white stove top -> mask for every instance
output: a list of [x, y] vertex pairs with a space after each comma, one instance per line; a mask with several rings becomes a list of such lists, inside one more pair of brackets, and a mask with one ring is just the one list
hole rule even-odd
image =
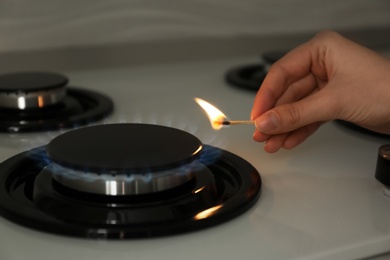
[[[332, 122], [323, 125], [318, 132], [298, 148], [290, 151], [281, 151], [275, 154], [266, 154], [261, 144], [252, 141], [253, 126], [235, 126], [218, 131], [212, 130], [204, 113], [193, 100], [195, 96], [207, 100], [222, 110], [232, 119], [248, 119], [255, 93], [228, 86], [224, 80], [224, 72], [233, 67], [253, 62], [252, 57], [237, 58], [92, 70], [59, 71], [70, 77], [70, 85], [100, 91], [110, 96], [115, 104], [115, 112], [101, 123], [138, 122], [172, 126], [192, 133], [204, 142], [235, 153], [250, 162], [260, 173], [263, 182], [261, 198], [249, 211], [228, 222], [200, 231], [160, 238], [118, 241], [98, 241], [64, 237], [31, 230], [0, 218], [0, 259], [14, 260], [27, 259], [90, 259], [97, 260], [116, 259], [231, 259], [355, 259], [378, 255], [390, 251], [390, 199], [382, 194], [382, 186], [374, 177], [378, 146], [389, 143], [390, 139], [370, 136], [355, 132]], [[0, 162], [22, 151], [45, 144], [61, 131], [56, 132], [27, 134], [0, 134]]]

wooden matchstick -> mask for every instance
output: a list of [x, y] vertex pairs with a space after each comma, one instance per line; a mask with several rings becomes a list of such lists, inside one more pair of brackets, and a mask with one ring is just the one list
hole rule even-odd
[[242, 125], [247, 124], [245, 125], [254, 124], [254, 121], [250, 120], [225, 120], [220, 122], [223, 125]]

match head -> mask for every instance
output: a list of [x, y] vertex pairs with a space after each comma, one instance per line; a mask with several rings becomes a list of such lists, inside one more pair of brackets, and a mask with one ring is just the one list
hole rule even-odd
[[216, 120], [212, 122], [212, 125], [218, 128], [221, 128], [219, 127], [230, 125], [230, 122], [226, 120]]

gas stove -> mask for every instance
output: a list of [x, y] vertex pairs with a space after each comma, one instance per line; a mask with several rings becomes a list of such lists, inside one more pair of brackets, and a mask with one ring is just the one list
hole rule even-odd
[[[0, 255], [2, 259], [148, 259], [152, 258], [173, 259], [239, 259], [354, 259], [378, 256], [390, 250], [390, 199], [383, 194], [383, 185], [374, 178], [379, 145], [389, 142], [387, 137], [368, 135], [333, 122], [323, 125], [317, 133], [296, 149], [270, 154], [263, 152], [262, 145], [252, 141], [253, 125], [235, 126], [214, 130], [193, 97], [200, 97], [218, 106], [231, 118], [248, 119], [255, 93], [228, 86], [224, 79], [225, 73], [238, 64], [250, 64], [253, 57], [241, 57], [111, 68], [68, 70], [60, 71], [86, 90], [109, 96], [115, 105], [115, 110], [106, 117], [83, 126], [47, 130], [36, 132], [2, 133], [0, 151], [2, 176], [7, 178], [6, 187], [2, 187], [2, 201], [5, 192], [23, 203], [9, 207], [0, 219]], [[146, 164], [141, 159], [132, 164], [123, 158], [124, 154], [148, 158]], [[194, 221], [196, 214], [211, 208], [211, 214]], [[165, 146], [183, 149], [179, 154], [170, 154], [171, 149], [158, 149]], [[132, 219], [137, 209], [146, 212], [144, 218]], [[121, 224], [133, 227], [128, 229], [107, 228]], [[151, 140], [149, 150], [145, 148], [141, 140]], [[160, 217], [175, 215], [178, 219], [165, 220]], [[18, 207], [29, 208], [31, 214], [20, 211]], [[112, 206], [109, 210], [100, 210], [102, 204]], [[161, 150], [155, 157], [147, 151]], [[160, 185], [150, 185], [149, 179], [154, 179]], [[171, 207], [163, 209], [157, 207], [170, 203]], [[116, 141], [107, 142], [107, 134]], [[161, 182], [167, 175], [171, 181]], [[162, 162], [158, 160], [162, 155], [167, 156]], [[141, 131], [146, 137], [136, 137]], [[25, 194], [26, 198], [19, 199], [19, 194]], [[24, 167], [26, 161], [33, 169]], [[178, 202], [177, 197], [182, 197], [184, 202]]]
[[88, 238], [113, 239], [140, 238], [173, 234], [192, 230], [196, 230], [223, 222], [241, 213], [254, 203], [260, 194], [261, 180], [257, 170], [240, 157], [214, 147], [203, 145], [200, 140], [184, 131], [169, 127], [146, 124], [107, 124], [70, 131], [55, 138], [45, 147], [33, 149], [18, 155], [4, 162], [0, 168], [1, 176], [0, 207], [5, 218], [35, 229], [58, 234]]

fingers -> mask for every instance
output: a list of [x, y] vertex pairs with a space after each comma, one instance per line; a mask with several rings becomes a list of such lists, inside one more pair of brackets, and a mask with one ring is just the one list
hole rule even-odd
[[347, 45], [337, 33], [329, 32], [322, 32], [312, 39], [291, 51], [278, 61], [271, 67], [256, 96], [251, 113], [251, 118], [255, 123], [257, 129], [253, 136], [254, 140], [266, 143], [264, 148], [268, 152], [275, 152], [281, 148], [290, 149], [296, 146], [317, 130], [321, 123], [337, 118], [342, 105], [339, 95], [338, 85], [332, 82], [336, 74], [337, 69], [333, 59], [340, 57], [340, 51], [336, 44], [336, 51], [334, 51], [335, 42], [343, 45]]
[[275, 63], [271, 67], [258, 92], [255, 99], [250, 118], [255, 119], [266, 111], [275, 106], [278, 100], [283, 96], [286, 91], [293, 83], [304, 79], [304, 92], [307, 92], [308, 86], [312, 87], [315, 82], [314, 77], [308, 75], [312, 74], [312, 70], [313, 64], [319, 64], [317, 61], [321, 52], [315, 51], [311, 42], [307, 42], [291, 51]]
[[[310, 136], [319, 128], [322, 123], [320, 121], [319, 123], [315, 123], [298, 129], [289, 133], [280, 134], [272, 136], [268, 136], [268, 138], [264, 146], [264, 150], [269, 153], [274, 153], [278, 151], [278, 150], [282, 148], [286, 149], [290, 149], [294, 148], [300, 144], [304, 141]], [[258, 141], [257, 139], [254, 140]], [[256, 133], [254, 136], [255, 137]]]
[[304, 141], [310, 136], [321, 126], [322, 122], [318, 122], [298, 129], [289, 134], [287, 138], [285, 140], [283, 144], [283, 148], [286, 149], [290, 149], [294, 148], [300, 144]]
[[253, 135], [253, 139], [258, 142], [263, 142], [267, 141], [270, 137], [270, 135], [264, 134], [257, 130], [256, 129]]
[[308, 75], [301, 79], [291, 84], [280, 97], [277, 101], [276, 100], [275, 106], [277, 106], [288, 103], [295, 102], [304, 98], [316, 91], [319, 88], [318, 83], [316, 79], [313, 75], [314, 74], [308, 74]]
[[269, 153], [273, 153], [278, 151], [283, 145], [288, 136], [288, 134], [278, 134], [280, 135], [275, 135], [269, 138], [266, 142], [264, 146], [264, 150]]
[[315, 123], [327, 121], [334, 119], [335, 111], [338, 107], [338, 102], [328, 90], [328, 88], [317, 92], [299, 101], [281, 105], [271, 109], [255, 119], [256, 128], [262, 133], [266, 135], [273, 135], [291, 132], [301, 127]]

